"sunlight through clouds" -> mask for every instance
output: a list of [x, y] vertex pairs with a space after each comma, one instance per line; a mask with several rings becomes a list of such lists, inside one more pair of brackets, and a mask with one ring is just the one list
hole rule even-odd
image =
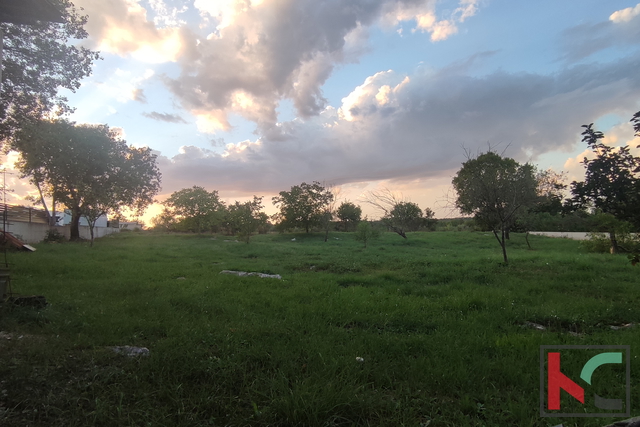
[[[178, 0], [76, 0], [89, 16], [87, 46], [102, 50], [106, 65], [96, 64], [100, 76], [84, 83], [74, 101], [78, 117], [104, 121], [126, 129], [131, 139], [157, 145], [166, 193], [198, 184], [225, 192], [276, 192], [303, 181], [320, 180], [355, 186], [381, 182], [415, 189], [422, 185], [447, 185], [448, 176], [464, 161], [464, 149], [480, 152], [490, 146], [508, 147], [508, 155], [520, 161], [534, 161], [553, 152], [556, 167], [565, 164], [577, 177], [581, 170], [580, 126], [608, 115], [627, 119], [640, 108], [639, 1], [620, 1], [613, 7], [594, 1], [569, 16], [562, 4], [548, 1], [541, 6], [472, 0], [231, 0], [182, 2]], [[608, 121], [607, 142], [619, 145], [632, 140], [627, 127]], [[531, 31], [544, 20], [545, 32]]]

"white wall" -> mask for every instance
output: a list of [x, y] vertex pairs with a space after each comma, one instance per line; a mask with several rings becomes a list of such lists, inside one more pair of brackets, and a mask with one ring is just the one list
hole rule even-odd
[[[50, 227], [46, 224], [19, 222], [10, 222], [7, 226], [7, 231], [20, 239], [25, 243], [38, 243], [44, 240], [46, 234]], [[119, 232], [119, 228], [103, 227], [96, 227], [94, 229], [94, 237], [96, 238], [103, 237], [110, 234]], [[64, 226], [56, 226], [55, 229], [66, 237], [67, 241], [70, 237], [70, 225]], [[80, 237], [89, 240], [90, 238], [90, 230], [88, 226], [79, 226]]]
[[[71, 224], [72, 216], [70, 210], [65, 210], [63, 217], [60, 221], [58, 221], [59, 225], [67, 225]], [[108, 220], [106, 215], [101, 215], [96, 221], [95, 227], [107, 227]], [[88, 226], [89, 224], [87, 220], [84, 216], [81, 216], [79, 222], [80, 226]]]

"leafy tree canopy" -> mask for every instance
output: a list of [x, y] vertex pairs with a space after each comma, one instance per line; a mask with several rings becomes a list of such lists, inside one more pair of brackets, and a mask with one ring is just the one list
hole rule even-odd
[[26, 122], [30, 120], [38, 119], [56, 107], [61, 112], [69, 111], [66, 98], [56, 95], [61, 87], [74, 91], [80, 86], [80, 80], [91, 73], [92, 62], [99, 59], [99, 54], [83, 47], [74, 46], [72, 42], [88, 37], [83, 27], [86, 23], [86, 16], [80, 16], [69, 0], [51, 0], [63, 14], [64, 23], [39, 22], [29, 25], [22, 24], [0, 23], [0, 27], [4, 33], [3, 40], [4, 44], [2, 63], [2, 88], [0, 92], [0, 141], [4, 142]]
[[465, 162], [454, 178], [452, 183], [457, 193], [456, 206], [463, 214], [474, 214], [476, 219], [482, 224], [492, 230], [502, 248], [504, 261], [508, 263], [505, 241], [505, 233], [509, 227], [513, 225], [518, 216], [523, 213], [538, 200], [535, 168], [529, 164], [522, 165], [510, 158], [505, 158], [493, 152], [487, 152]]
[[[583, 125], [582, 141], [586, 143], [596, 156], [592, 159], [584, 158], [583, 163], [586, 169], [584, 182], [571, 182], [571, 190], [573, 197], [567, 204], [569, 209], [583, 209], [590, 208], [602, 213], [611, 215], [617, 224], [621, 221], [627, 221], [633, 223], [636, 227], [640, 227], [640, 157], [632, 155], [629, 145], [618, 147], [613, 147], [603, 143], [604, 134], [594, 129], [592, 124]], [[605, 221], [605, 224], [610, 224], [609, 233], [611, 244], [611, 252], [618, 253], [618, 247], [616, 231], [620, 226], [614, 226], [612, 221]], [[640, 111], [631, 120], [636, 131], [636, 135], [640, 136]]]
[[417, 231], [423, 224], [423, 213], [420, 207], [416, 203], [410, 202], [398, 202], [391, 210], [388, 215], [383, 218], [383, 222], [388, 223], [405, 231]]
[[[640, 226], [640, 158], [632, 154], [628, 145], [621, 147], [613, 147], [603, 143], [604, 134], [593, 129], [593, 124], [584, 125], [583, 140], [596, 156], [592, 159], [584, 158], [583, 163], [586, 169], [584, 182], [571, 182], [571, 191], [573, 195], [571, 202], [572, 206], [580, 208], [594, 208], [601, 212], [610, 214], [620, 220], [635, 222], [635, 226]], [[640, 111], [633, 118], [637, 132], [640, 125]]]
[[165, 201], [165, 205], [169, 206], [175, 215], [180, 216], [187, 223], [189, 231], [201, 232], [205, 229], [214, 226], [221, 221], [223, 213], [224, 204], [220, 201], [217, 190], [209, 192], [202, 187], [194, 186], [191, 188], [186, 188], [175, 192]]
[[351, 202], [345, 200], [338, 208], [336, 214], [341, 224], [342, 230], [347, 231], [354, 230], [358, 223], [360, 222], [362, 213], [362, 209], [358, 206]]
[[234, 205], [229, 205], [226, 210], [225, 217], [225, 223], [228, 229], [232, 234], [236, 234], [248, 244], [251, 236], [251, 235], [258, 231], [260, 227], [264, 227], [268, 222], [268, 218], [267, 214], [261, 211], [263, 208], [262, 201], [262, 197], [254, 196], [253, 201], [249, 201], [242, 203], [236, 201]]
[[331, 191], [319, 183], [314, 181], [312, 184], [303, 183], [299, 185], [291, 187], [290, 191], [281, 191], [278, 196], [272, 198], [274, 204], [280, 209], [278, 216], [280, 220], [280, 226], [284, 229], [289, 229], [297, 227], [304, 228], [308, 234], [312, 226], [321, 224], [329, 204], [333, 201], [334, 197]]
[[132, 148], [106, 125], [80, 125], [64, 120], [40, 120], [26, 124], [14, 134], [7, 149], [16, 150], [20, 155], [18, 167], [24, 177], [28, 177], [41, 193], [66, 206], [72, 213], [71, 239], [79, 238], [79, 218], [84, 215], [90, 220], [108, 212], [117, 212], [126, 207], [140, 214], [150, 204], [160, 188], [161, 175], [156, 164], [156, 157], [149, 148]]

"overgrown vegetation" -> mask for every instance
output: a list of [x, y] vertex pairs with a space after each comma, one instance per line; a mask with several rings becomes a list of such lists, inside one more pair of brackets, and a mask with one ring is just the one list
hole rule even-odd
[[[523, 235], [511, 233], [510, 266], [501, 265], [502, 254], [491, 233], [411, 233], [407, 241], [387, 232], [367, 250], [348, 233], [331, 233], [326, 243], [323, 234], [274, 234], [254, 236], [249, 246], [207, 236], [130, 233], [105, 237], [89, 252], [86, 245], [37, 245], [37, 252], [11, 254], [13, 292], [45, 295], [51, 306], [43, 310], [3, 307], [0, 320], [0, 426], [152, 425], [157, 426], [232, 425], [253, 426], [549, 426], [554, 425], [600, 427], [603, 419], [543, 419], [539, 417], [539, 344], [624, 344], [636, 348], [640, 343], [637, 326], [614, 330], [610, 327], [640, 322], [637, 271], [624, 256], [586, 253], [576, 241], [531, 236], [535, 250], [528, 250]], [[119, 344], [149, 347], [151, 356], [131, 360], [108, 349]], [[284, 280], [218, 274], [225, 269], [281, 274]], [[631, 358], [632, 385], [640, 380], [638, 359]], [[639, 407], [640, 390], [633, 386], [631, 408]], [[526, 327], [528, 321], [546, 326], [545, 332]], [[620, 387], [611, 378], [601, 385], [606, 388]]]
[[50, 228], [46, 233], [45, 235], [44, 242], [49, 243], [61, 243], [65, 241], [66, 239], [64, 235], [54, 228]]

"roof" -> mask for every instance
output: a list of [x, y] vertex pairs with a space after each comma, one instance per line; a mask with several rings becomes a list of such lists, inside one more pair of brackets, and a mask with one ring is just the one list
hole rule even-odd
[[0, 22], [4, 22], [16, 24], [32, 24], [38, 21], [59, 22], [64, 22], [61, 11], [49, 0], [2, 0], [0, 3]]

